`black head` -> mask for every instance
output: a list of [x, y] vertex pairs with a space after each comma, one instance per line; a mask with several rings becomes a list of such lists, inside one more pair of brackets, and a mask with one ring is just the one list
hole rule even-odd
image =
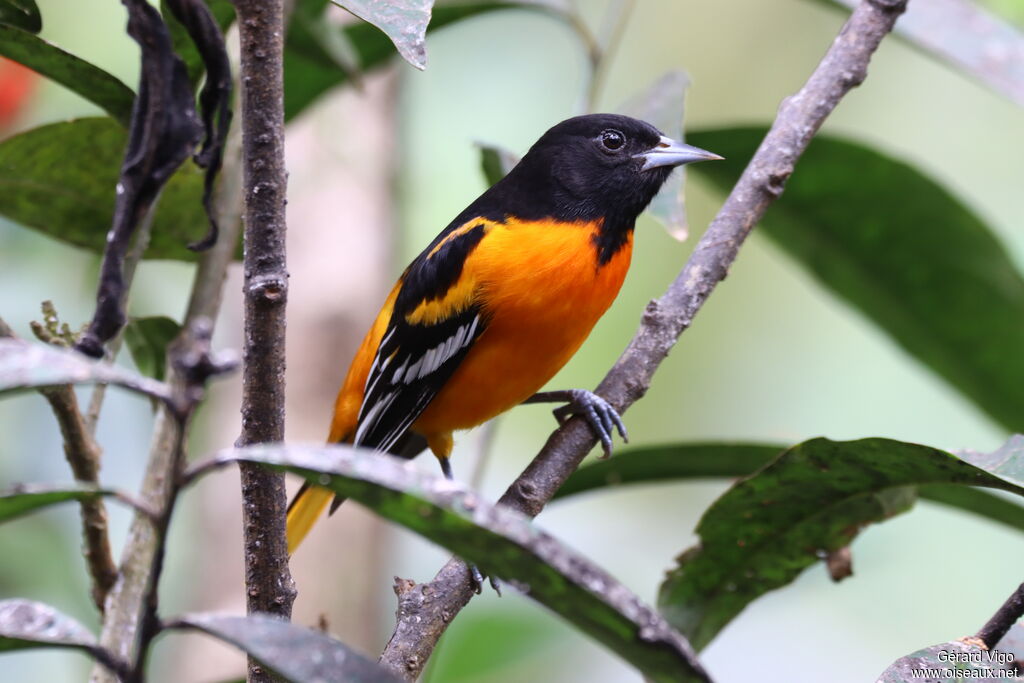
[[675, 166], [695, 161], [721, 158], [707, 152], [673, 141], [646, 122], [626, 116], [611, 114], [595, 114], [570, 118], [551, 128], [531, 148], [521, 161], [508, 175], [481, 198], [488, 207], [502, 207], [512, 214], [525, 218], [551, 217], [568, 221], [601, 219], [622, 229], [631, 229], [637, 217], [654, 197]]

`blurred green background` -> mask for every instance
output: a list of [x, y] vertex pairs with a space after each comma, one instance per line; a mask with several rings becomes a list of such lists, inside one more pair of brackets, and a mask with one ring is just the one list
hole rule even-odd
[[[324, 346], [324, 339], [360, 337], [390, 278], [484, 187], [474, 142], [495, 142], [521, 154], [548, 126], [579, 111], [585, 68], [583, 51], [567, 27], [538, 13], [516, 10], [477, 17], [431, 35], [425, 73], [398, 63], [360, 92], [342, 92], [300, 117], [289, 153], [292, 303], [289, 339], [289, 439], [316, 441], [326, 432], [331, 400], [352, 352], [352, 341]], [[826, 292], [755, 231], [730, 273], [660, 370], [648, 395], [625, 418], [635, 444], [716, 439], [794, 442], [819, 435], [842, 439], [881, 435], [951, 449], [994, 450], [1008, 435], [849, 307]], [[974, 632], [1020, 581], [1024, 547], [1017, 533], [922, 502], [913, 512], [866, 531], [853, 545], [855, 577], [834, 585], [820, 565], [807, 570], [793, 585], [755, 602], [706, 649], [702, 659], [716, 680], [865, 682], [906, 652]], [[688, 129], [770, 123], [781, 99], [801, 86], [844, 21], [844, 14], [805, 0], [644, 0], [636, 4], [599, 99], [599, 109], [613, 110], [671, 68], [691, 75], [686, 118]], [[1024, 115], [1020, 108], [891, 38], [879, 49], [866, 84], [850, 94], [824, 127], [913, 164], [946, 186], [990, 225], [1018, 263], [1024, 266]], [[333, 632], [377, 654], [393, 622], [392, 574], [424, 581], [443, 563], [447, 553], [350, 505], [320, 527], [296, 558], [297, 620], [312, 624], [323, 612]], [[627, 681], [640, 679], [628, 666], [519, 595], [486, 595], [465, 609], [442, 643], [430, 681]], [[649, 602], [674, 556], [692, 543], [698, 516], [728, 484], [711, 482], [595, 493], [550, 506], [538, 523], [599, 563]], [[243, 609], [236, 478], [227, 473], [186, 494], [175, 518], [162, 610]], [[640, 220], [633, 268], [617, 302], [552, 387], [593, 387], [633, 335], [645, 302], [664, 291], [723, 198], [691, 173], [686, 190], [692, 237], [681, 245], [646, 216]], [[70, 505], [0, 527], [0, 598], [21, 596], [48, 602], [88, 623], [95, 623], [79, 552], [77, 510]], [[53, 299], [63, 318], [76, 326], [90, 316], [97, 258], [0, 220], [0, 314], [24, 337], [42, 299]], [[45, 37], [135, 85], [137, 49], [123, 33], [124, 15], [119, 2], [41, 0]], [[52, 415], [40, 396], [26, 395], [0, 402], [0, 486], [23, 481], [70, 480]], [[149, 405], [113, 391], [100, 424], [106, 482], [135, 490], [141, 477], [149, 436]], [[523, 407], [501, 419], [481, 488], [495, 498], [531, 458], [555, 424], [545, 407]], [[242, 656], [193, 636], [159, 640], [151, 668], [155, 681], [216, 681], [242, 672]], [[133, 291], [132, 314], [181, 316], [193, 267], [178, 263], [144, 263]], [[82, 656], [43, 651], [0, 658], [0, 676], [6, 681], [82, 680], [89, 665]], [[230, 445], [238, 431], [237, 380], [216, 387], [193, 443], [194, 455]], [[17, 129], [99, 112], [61, 87], [41, 82]], [[239, 283], [235, 272], [218, 328], [219, 344], [239, 347]], [[356, 187], [382, 192], [385, 205], [360, 211], [336, 199]], [[371, 268], [380, 282], [337, 289], [321, 278], [325, 260], [341, 282]], [[466, 434], [455, 453], [456, 474], [470, 477], [478, 438]], [[583, 0], [580, 4], [592, 26], [599, 26], [607, 2]], [[122, 543], [130, 516], [111, 507], [114, 542]], [[993, 4], [1021, 21], [1018, 3]], [[363, 239], [374, 244], [368, 265]]]

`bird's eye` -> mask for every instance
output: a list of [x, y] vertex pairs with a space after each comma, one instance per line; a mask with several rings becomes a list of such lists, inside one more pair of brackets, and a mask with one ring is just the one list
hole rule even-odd
[[613, 151], [619, 150], [625, 143], [625, 136], [619, 131], [613, 129], [603, 130], [599, 137], [601, 144], [607, 149]]

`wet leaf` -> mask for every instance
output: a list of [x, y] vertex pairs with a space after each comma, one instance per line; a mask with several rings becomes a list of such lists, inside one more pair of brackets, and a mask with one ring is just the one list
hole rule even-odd
[[426, 68], [426, 31], [431, 19], [431, 11], [435, 0], [331, 0], [337, 5], [343, 8], [382, 31], [392, 42], [404, 60], [416, 68], [422, 70]]
[[[989, 227], [955, 196], [913, 167], [856, 143], [818, 134], [801, 159], [781, 198], [769, 208], [760, 229], [823, 284], [882, 328], [909, 353], [936, 372], [1011, 432], [1024, 432], [1024, 308], [1024, 279]], [[730, 190], [765, 134], [765, 129], [735, 128], [690, 134], [692, 143], [726, 156], [725, 161], [695, 165], [693, 171], [723, 191]]]
[[35, 648], [70, 648], [84, 651], [113, 672], [125, 676], [128, 668], [114, 659], [109, 652], [98, 645], [93, 634], [78, 622], [46, 604], [22, 599], [0, 600], [0, 653]]
[[0, 601], [0, 651], [13, 650], [40, 647], [68, 647], [86, 650], [90, 652], [97, 647], [96, 639], [91, 632], [75, 620], [42, 603], [26, 600], [12, 599]]
[[19, 340], [0, 339], [0, 395], [7, 393], [60, 385], [100, 383], [113, 384], [167, 402], [172, 400], [169, 386], [105, 362], [96, 362], [76, 352], [38, 343], [31, 343]]
[[[669, 71], [644, 91], [636, 95], [619, 109], [623, 113], [648, 122], [673, 139], [684, 141], [683, 124], [685, 105], [685, 96], [691, 80], [683, 71]], [[684, 241], [688, 234], [688, 224], [685, 212], [684, 190], [686, 166], [675, 169], [648, 207], [647, 212], [666, 228], [668, 233], [678, 241]]]
[[123, 126], [127, 127], [130, 120], [134, 94], [130, 88], [109, 73], [28, 32], [10, 26], [0, 25], [0, 55], [20, 63], [81, 96], [101, 108]]
[[[350, 74], [339, 68], [335, 57], [324, 48], [322, 37], [317, 38], [300, 22], [293, 22], [289, 28], [284, 55], [285, 73], [285, 118], [291, 120], [331, 88], [350, 82]], [[498, 10], [527, 8], [542, 11], [554, 17], [565, 18], [565, 9], [560, 3], [535, 2], [528, 0], [482, 0], [475, 2], [457, 2], [439, 3], [434, 8], [427, 32], [482, 14]], [[344, 32], [345, 43], [353, 48], [363, 73], [386, 64], [394, 54], [394, 48], [388, 37], [371, 25], [361, 22], [333, 30]], [[324, 0], [299, 0], [303, 3], [322, 3]]]
[[[102, 254], [114, 207], [114, 189], [128, 132], [108, 118], [87, 118], [42, 126], [0, 142], [0, 215], [67, 243]], [[154, 222], [146, 258], [161, 259], [195, 260], [197, 255], [185, 245], [203, 237], [206, 223], [202, 205], [203, 177], [197, 169], [187, 166], [176, 172], [164, 189]]]
[[[1021, 106], [1024, 106], [1024, 33], [974, 2], [967, 0], [931, 0], [922, 3], [910, 2], [906, 12], [895, 25], [894, 33], [911, 45], [945, 62]], [[846, 9], [855, 7], [858, 0], [817, 0], [822, 3]]]
[[346, 498], [350, 498], [444, 546], [493, 575], [522, 587], [525, 593], [611, 649], [654, 681], [707, 680], [686, 642], [624, 586], [596, 566], [532, 524], [528, 518], [510, 509], [492, 506], [476, 494], [442, 478], [408, 469], [406, 461], [370, 451], [341, 446], [256, 446], [222, 452], [217, 459], [222, 465], [240, 460], [266, 464], [295, 473]]
[[286, 680], [297, 683], [400, 683], [401, 679], [395, 677], [371, 660], [321, 631], [301, 626], [267, 615], [234, 616], [204, 613], [186, 615], [173, 619], [168, 628], [198, 630], [241, 649], [261, 664]]
[[914, 503], [914, 485], [938, 483], [993, 487], [1024, 496], [1024, 485], [1001, 470], [1018, 466], [1004, 458], [991, 467], [976, 466], [945, 452], [919, 445], [878, 438], [838, 443], [820, 437], [793, 447], [766, 466], [733, 486], [706, 511], [697, 528], [701, 543], [683, 554], [660, 588], [659, 607], [668, 620], [690, 638], [696, 648], [705, 647], [724, 626], [758, 596], [790, 583], [802, 570], [836, 550], [848, 545], [865, 525], [889, 518], [907, 510]]
[[38, 33], [42, 27], [41, 15], [35, 0], [0, 0], [0, 24], [9, 25], [33, 33]]
[[923, 680], [929, 683], [958, 683], [964, 680], [975, 680], [994, 681], [998, 679], [1013, 679], [1013, 676], [995, 674], [995, 671], [1009, 669], [1013, 662], [1013, 655], [1009, 652], [997, 650], [989, 651], [978, 646], [960, 641], [952, 641], [917, 651], [898, 660], [883, 672], [877, 683], [903, 683], [914, 680]]
[[166, 356], [168, 344], [179, 334], [181, 327], [174, 319], [163, 316], [130, 319], [125, 328], [124, 337], [133, 361], [141, 374], [163, 382], [167, 360]]

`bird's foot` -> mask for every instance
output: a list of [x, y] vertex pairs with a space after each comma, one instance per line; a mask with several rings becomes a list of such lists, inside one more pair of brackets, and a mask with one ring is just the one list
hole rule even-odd
[[528, 403], [539, 402], [565, 401], [569, 403], [554, 410], [553, 413], [559, 424], [563, 424], [570, 416], [577, 415], [584, 417], [602, 444], [603, 458], [610, 457], [613, 447], [612, 440], [613, 432], [617, 430], [624, 442], [628, 442], [628, 435], [624, 424], [619, 414], [609, 402], [590, 391], [579, 389], [562, 391], [541, 392], [528, 399]]
[[[478, 595], [482, 593], [485, 579], [485, 577], [476, 565], [470, 563], [469, 567], [470, 573], [470, 579], [473, 590]], [[501, 584], [495, 577], [491, 576], [489, 582], [493, 590], [501, 597]]]

